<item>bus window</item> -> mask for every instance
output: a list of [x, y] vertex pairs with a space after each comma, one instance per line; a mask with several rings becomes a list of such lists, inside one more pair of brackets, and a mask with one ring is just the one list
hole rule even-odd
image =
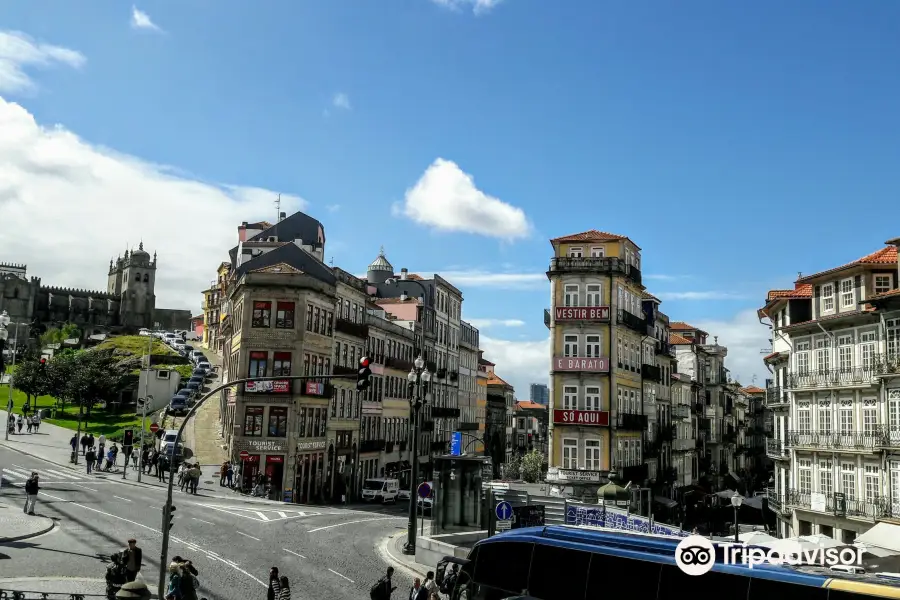
[[828, 590], [824, 588], [818, 587], [801, 585], [784, 582], [765, 579], [755, 577], [750, 580], [749, 600], [772, 600], [780, 597], [787, 598], [791, 600], [827, 600]]
[[664, 565], [660, 574], [658, 600], [666, 600], [673, 598], [683, 598], [686, 590], [693, 590], [697, 595], [710, 598], [728, 598], [734, 600], [746, 600], [748, 596], [749, 577], [732, 575], [713, 571], [699, 576], [692, 576], [682, 572], [677, 566]]
[[544, 600], [551, 600], [556, 598], [575, 599], [585, 599], [586, 583], [591, 554], [587, 552], [554, 546], [536, 545], [533, 553], [531, 574], [527, 590], [530, 596]]
[[[499, 542], [484, 544], [479, 547], [475, 561], [474, 578], [480, 588], [484, 586], [507, 592], [513, 595], [522, 593], [527, 589], [533, 548], [534, 544], [516, 541], [517, 542]], [[480, 599], [482, 593], [475, 596]]]
[[592, 553], [588, 577], [587, 593], [585, 597], [591, 599], [608, 597], [615, 598], [625, 597], [646, 600], [654, 600], [657, 595], [659, 576], [661, 565], [653, 562], [615, 556], [599, 553]]

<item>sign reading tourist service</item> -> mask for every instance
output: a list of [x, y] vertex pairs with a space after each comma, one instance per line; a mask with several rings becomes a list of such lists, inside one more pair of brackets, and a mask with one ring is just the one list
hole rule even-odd
[[607, 357], [589, 358], [561, 357], [554, 357], [554, 371], [598, 372], [609, 372], [609, 362]]
[[609, 321], [610, 317], [609, 306], [598, 306], [594, 307], [555, 307], [555, 321], [559, 322], [568, 321]]
[[554, 412], [554, 424], [573, 425], [600, 426], [604, 427], [609, 425], [609, 414], [607, 411], [571, 410], [555, 409]]
[[264, 381], [249, 381], [245, 383], [245, 392], [250, 393], [284, 394], [291, 392], [290, 380], [266, 380]]

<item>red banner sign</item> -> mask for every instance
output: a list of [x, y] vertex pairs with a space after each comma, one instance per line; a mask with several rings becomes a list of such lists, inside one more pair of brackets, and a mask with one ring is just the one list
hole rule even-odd
[[554, 412], [554, 424], [570, 425], [601, 426], [605, 427], [609, 425], [609, 412], [605, 411], [594, 411], [568, 410], [556, 409]]
[[609, 372], [609, 361], [608, 357], [589, 358], [561, 357], [554, 357], [553, 371], [560, 371], [587, 372]]
[[608, 306], [599, 306], [595, 307], [555, 307], [555, 321], [561, 322], [572, 321], [609, 321], [610, 317], [610, 310]]

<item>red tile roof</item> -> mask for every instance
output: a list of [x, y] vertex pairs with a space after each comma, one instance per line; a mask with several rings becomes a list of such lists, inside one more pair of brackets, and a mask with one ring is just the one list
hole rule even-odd
[[689, 345], [695, 343], [689, 339], [675, 333], [670, 333], [669, 338], [669, 343], [673, 345]]
[[676, 321], [671, 323], [670, 324], [670, 330], [677, 331], [694, 331], [699, 329], [685, 322]]
[[656, 302], [661, 303], [661, 301], [656, 297], [648, 292], [644, 291], [642, 291], [642, 299], [648, 300], [652, 300]]
[[765, 393], [765, 390], [756, 386], [747, 386], [749, 387], [741, 388], [741, 392], [742, 391], [749, 394], [758, 394]]
[[506, 382], [501, 378], [494, 373], [489, 373], [488, 379], [486, 383], [489, 385], [500, 385], [512, 387]]
[[764, 357], [763, 360], [764, 362], [768, 362], [773, 360], [777, 358], [782, 354], [778, 352], [774, 352]]
[[612, 233], [604, 232], [593, 229], [584, 232], [573, 234], [551, 239], [551, 243], [604, 242], [626, 240], [630, 242], [640, 251], [640, 247], [627, 237]]
[[767, 302], [778, 299], [787, 299], [810, 298], [812, 297], [812, 284], [795, 284], [795, 289], [781, 290], [770, 290], [767, 295]]
[[892, 265], [896, 265], [898, 260], [897, 246], [887, 246], [856, 260], [841, 266], [803, 277], [797, 280], [799, 282], [807, 282], [825, 275], [838, 272], [852, 267], [870, 264]]
[[886, 292], [882, 293], [871, 296], [866, 300], [875, 300], [895, 296], [900, 295], [900, 289], [896, 289]]
[[546, 409], [546, 406], [530, 401], [518, 401], [516, 404], [516, 408], [529, 409]]

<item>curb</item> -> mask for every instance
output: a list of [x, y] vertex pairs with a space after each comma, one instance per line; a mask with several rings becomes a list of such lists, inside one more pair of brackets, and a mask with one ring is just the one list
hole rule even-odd
[[49, 521], [50, 521], [50, 525], [37, 531], [22, 535], [11, 537], [0, 537], [0, 544], [4, 544], [29, 539], [45, 534], [53, 530], [56, 525], [52, 520], [46, 517], [40, 517]]
[[395, 538], [406, 535], [406, 532], [398, 532], [382, 539], [376, 547], [377, 552], [386, 563], [394, 565], [397, 568], [404, 570], [414, 578], [417, 577], [426, 578], [426, 571], [421, 571], [411, 565], [407, 562], [397, 557], [389, 550]]

